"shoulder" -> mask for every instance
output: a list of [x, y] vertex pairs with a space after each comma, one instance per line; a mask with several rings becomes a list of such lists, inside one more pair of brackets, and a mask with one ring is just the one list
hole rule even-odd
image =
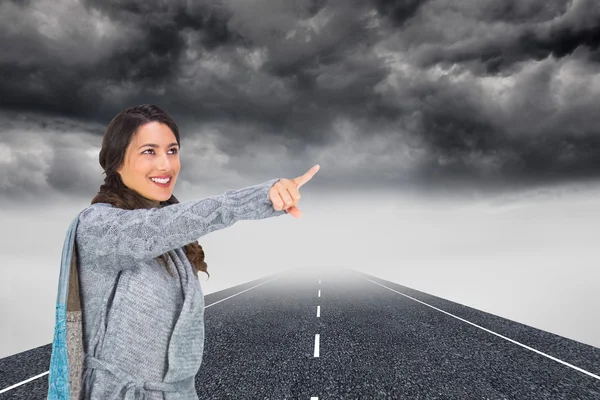
[[87, 207], [80, 212], [79, 217], [79, 223], [83, 222], [87, 222], [95, 218], [112, 213], [116, 210], [119, 210], [108, 203], [96, 203]]

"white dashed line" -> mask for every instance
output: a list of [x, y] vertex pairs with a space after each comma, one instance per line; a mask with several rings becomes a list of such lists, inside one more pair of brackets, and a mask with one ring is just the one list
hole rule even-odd
[[319, 339], [320, 335], [318, 334], [316, 334], [315, 337], [315, 342], [314, 357], [319, 357]]
[[318, 297], [321, 297], [321, 290], [318, 290]]
[[311, 397], [311, 400], [318, 400], [318, 397]]
[[586, 374], [592, 377], [600, 380], [600, 376], [594, 374], [571, 364], [561, 360], [528, 346], [509, 338], [504, 336], [478, 325], [459, 317], [419, 300], [381, 284], [365, 277], [361, 276], [362, 278], [372, 282], [394, 292], [404, 296], [436, 310], [474, 326], [495, 335], [539, 354], [574, 369]]
[[317, 317], [320, 317], [320, 306], [317, 306]]

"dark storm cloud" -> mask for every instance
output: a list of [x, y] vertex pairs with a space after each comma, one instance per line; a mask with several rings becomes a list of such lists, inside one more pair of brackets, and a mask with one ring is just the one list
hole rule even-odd
[[[428, 60], [427, 65], [439, 63], [462, 63], [474, 60], [479, 61], [485, 74], [498, 74], [511, 67], [516, 63], [529, 60], [541, 60], [548, 57], [561, 58], [570, 55], [578, 48], [586, 48], [591, 51], [589, 60], [597, 62], [597, 52], [600, 41], [600, 15], [595, 22], [595, 26], [585, 27], [564, 25], [550, 28], [549, 30], [541, 32], [535, 28], [526, 28], [512, 39], [504, 43], [497, 42], [493, 39], [481, 43], [475, 47], [456, 52], [440, 53], [438, 57], [433, 57]], [[479, 65], [475, 65], [473, 69], [478, 69]]]
[[[208, 51], [223, 45], [242, 45], [242, 39], [240, 35], [228, 29], [227, 22], [230, 16], [226, 10], [215, 2], [194, 2], [172, 1], [168, 2], [131, 0], [124, 1], [85, 0], [84, 4], [92, 8], [98, 9], [113, 20], [126, 24], [134, 24], [140, 29], [145, 40], [140, 43], [141, 48], [132, 48], [127, 50], [136, 51], [130, 58], [135, 59], [152, 57], [159, 61], [177, 64], [179, 56], [185, 48], [185, 42], [180, 33], [188, 29], [198, 34], [202, 47]], [[161, 76], [175, 72], [171, 69], [165, 68]]]
[[[467, 36], [458, 38], [450, 34], [430, 43], [428, 49], [418, 52], [418, 58], [421, 66], [426, 67], [440, 63], [448, 65], [457, 63], [479, 74], [500, 74], [519, 62], [544, 59], [549, 56], [560, 58], [571, 55], [578, 47], [593, 51], [597, 50], [600, 43], [600, 7], [595, 0], [583, 0], [575, 2], [568, 2], [563, 0], [547, 1], [496, 1], [486, 0], [473, 7], [456, 7], [465, 20], [461, 30], [466, 30]], [[440, 9], [439, 19], [444, 25], [444, 15], [448, 14], [448, 9]], [[594, 60], [597, 54], [592, 51], [590, 59]], [[428, 28], [424, 28], [423, 33], [427, 32]]]
[[87, 123], [80, 123], [69, 118], [40, 116], [35, 113], [20, 113], [0, 110], [0, 204], [17, 203], [20, 207], [46, 202], [50, 204], [57, 194], [64, 193], [87, 196], [97, 191], [101, 176], [97, 152], [89, 151], [96, 145], [93, 134], [103, 128], [98, 125]]
[[[25, 18], [25, 30], [13, 25], [8, 14], [4, 23], [5, 29], [0, 29], [11, 54], [0, 63], [1, 78], [0, 83], [0, 105], [6, 108], [47, 111], [65, 115], [104, 119], [115, 114], [129, 99], [104, 98], [100, 89], [107, 84], [128, 84], [132, 93], [143, 95], [150, 89], [171, 84], [177, 75], [181, 56], [186, 47], [183, 32], [189, 31], [198, 38], [198, 44], [207, 52], [223, 45], [240, 45], [241, 37], [227, 29], [227, 16], [221, 9], [202, 5], [188, 6], [181, 2], [170, 3], [138, 1], [122, 2], [89, 1], [84, 3], [88, 10], [99, 10], [103, 17], [109, 18], [121, 35], [103, 55], [90, 62], [78, 59], [77, 53], [90, 51], [88, 47], [94, 45], [98, 38], [91, 36], [77, 38], [77, 30], [64, 42], [52, 40], [37, 30], [34, 22]], [[78, 16], [65, 14], [63, 23], [67, 25]], [[63, 54], [52, 51], [61, 47], [65, 48]], [[28, 8], [21, 6], [23, 13], [27, 16]], [[92, 15], [81, 14], [88, 20]]]
[[414, 16], [421, 6], [425, 4], [428, 0], [406, 0], [402, 1], [396, 0], [374, 0], [375, 7], [381, 16], [390, 20], [394, 26], [401, 26], [408, 20]]
[[[428, 149], [427, 156], [422, 159], [416, 175], [425, 181], [448, 184], [452, 186], [455, 182], [476, 180], [481, 185], [497, 185], [501, 182], [513, 184], [528, 185], [536, 183], [598, 177], [600, 170], [600, 116], [595, 111], [599, 93], [598, 88], [590, 89], [586, 78], [575, 80], [562, 96], [557, 95], [557, 67], [550, 63], [514, 79], [512, 95], [502, 100], [465, 81], [461, 83], [453, 83], [445, 79], [416, 86], [418, 90], [409, 91], [406, 96], [421, 99], [414, 108], [412, 118], [415, 122], [410, 130], [417, 147]], [[595, 75], [584, 67], [579, 70], [589, 76]]]
[[530, 1], [514, 0], [495, 1], [491, 0], [484, 0], [479, 2], [479, 7], [472, 9], [472, 14], [476, 16], [479, 20], [486, 22], [507, 22], [517, 24], [529, 24], [549, 21], [562, 15], [566, 12], [572, 2], [563, 0]]
[[[598, 74], [600, 9], [594, 0], [571, 2], [555, 0], [517, 1], [474, 0], [457, 3], [447, 0], [346, 2], [318, 0], [282, 1], [278, 0], [201, 2], [170, 1], [86, 1], [78, 7], [60, 2], [0, 3], [0, 34], [6, 44], [0, 59], [0, 108], [64, 116], [83, 124], [94, 122], [93, 134], [101, 135], [106, 124], [118, 112], [133, 104], [156, 103], [171, 112], [190, 139], [208, 125], [220, 131], [216, 138], [218, 149], [229, 156], [242, 157], [248, 143], [283, 142], [289, 155], [301, 157], [308, 148], [334, 148], [352, 137], [354, 153], [338, 155], [350, 160], [371, 146], [382, 154], [370, 155], [370, 165], [392, 181], [410, 178], [421, 183], [470, 181], [487, 182], [595, 177], [600, 172], [598, 143], [600, 121], [596, 108], [600, 91], [597, 85], [584, 82]], [[50, 163], [49, 184], [61, 188], [86, 179], [65, 177], [69, 169]], [[337, 178], [341, 181], [373, 181], [376, 170], [369, 175]], [[347, 122], [357, 133], [349, 136], [339, 127]], [[381, 148], [375, 138], [390, 142]]]

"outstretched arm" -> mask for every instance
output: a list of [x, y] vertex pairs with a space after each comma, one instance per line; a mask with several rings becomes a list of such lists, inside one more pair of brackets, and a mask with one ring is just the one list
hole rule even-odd
[[200, 200], [182, 202], [160, 208], [128, 210], [112, 207], [93, 205], [81, 213], [76, 236], [79, 252], [82, 258], [92, 259], [103, 265], [108, 265], [118, 270], [134, 266], [140, 262], [151, 260], [170, 250], [184, 246], [213, 231], [228, 227], [240, 220], [257, 220], [285, 214], [285, 210], [276, 211], [269, 197], [269, 189], [280, 179], [276, 178], [261, 184], [238, 189], [227, 190], [224, 194], [207, 197]]

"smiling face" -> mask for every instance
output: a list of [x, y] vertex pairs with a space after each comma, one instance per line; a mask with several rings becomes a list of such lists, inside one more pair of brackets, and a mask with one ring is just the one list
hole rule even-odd
[[[117, 171], [125, 185], [139, 194], [148, 199], [159, 202], [168, 200], [171, 196], [180, 170], [179, 147], [175, 136], [167, 125], [157, 122], [150, 122], [141, 126], [137, 131], [127, 149], [123, 164]], [[152, 177], [171, 177], [166, 185], [151, 181]]]

